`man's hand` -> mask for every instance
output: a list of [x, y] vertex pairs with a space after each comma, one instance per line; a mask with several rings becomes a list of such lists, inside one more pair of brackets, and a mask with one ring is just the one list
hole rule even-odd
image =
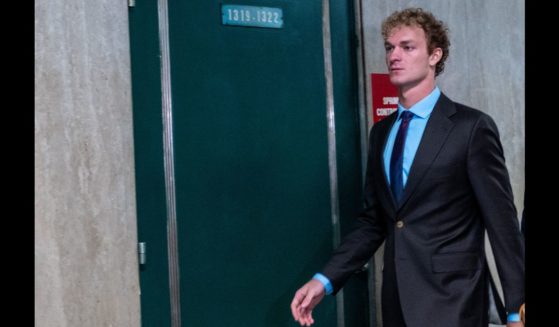
[[312, 315], [312, 311], [317, 304], [324, 298], [325, 294], [324, 287], [320, 281], [312, 279], [308, 282], [296, 292], [291, 304], [291, 310], [295, 321], [299, 322], [301, 326], [311, 326], [314, 322]]
[[507, 322], [507, 327], [524, 327], [525, 325], [521, 322]]

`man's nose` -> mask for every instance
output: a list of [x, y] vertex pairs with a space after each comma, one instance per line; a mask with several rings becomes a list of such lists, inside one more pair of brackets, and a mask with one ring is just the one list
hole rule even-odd
[[388, 61], [391, 63], [395, 61], [400, 60], [400, 57], [401, 53], [398, 47], [394, 47], [388, 54]]

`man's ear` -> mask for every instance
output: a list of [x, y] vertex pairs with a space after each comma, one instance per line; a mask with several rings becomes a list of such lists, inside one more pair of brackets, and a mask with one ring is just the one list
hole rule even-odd
[[430, 65], [435, 66], [440, 60], [442, 58], [443, 52], [441, 48], [435, 48], [429, 56], [429, 61]]

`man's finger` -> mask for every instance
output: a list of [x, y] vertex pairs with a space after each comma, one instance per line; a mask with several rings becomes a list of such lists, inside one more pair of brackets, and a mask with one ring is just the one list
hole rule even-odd
[[292, 301], [291, 306], [292, 315], [296, 321], [300, 321], [301, 317], [300, 311], [301, 307], [301, 303], [304, 299], [304, 293], [300, 290], [298, 290], [295, 295]]
[[314, 319], [312, 317], [312, 310], [310, 310], [307, 308], [300, 307], [300, 317], [301, 317], [300, 321], [306, 326], [310, 326], [314, 323]]

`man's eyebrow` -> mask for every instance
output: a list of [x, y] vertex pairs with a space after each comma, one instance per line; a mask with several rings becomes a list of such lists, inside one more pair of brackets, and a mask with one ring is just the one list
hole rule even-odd
[[[403, 40], [398, 43], [400, 45], [407, 45], [411, 44], [415, 42], [414, 40]], [[386, 46], [393, 46], [394, 44], [388, 41], [385, 41], [384, 44]]]
[[408, 44], [416, 42], [413, 40], [403, 40], [399, 42], [401, 43], [400, 44], [404, 45], [408, 45]]

